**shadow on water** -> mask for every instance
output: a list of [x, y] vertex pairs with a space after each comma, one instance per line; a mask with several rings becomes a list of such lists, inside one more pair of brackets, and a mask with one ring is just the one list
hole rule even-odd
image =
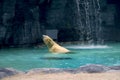
[[69, 60], [73, 58], [69, 57], [42, 57], [39, 59], [48, 60]]
[[67, 53], [65, 54], [76, 54], [76, 52], [74, 51], [72, 51]]

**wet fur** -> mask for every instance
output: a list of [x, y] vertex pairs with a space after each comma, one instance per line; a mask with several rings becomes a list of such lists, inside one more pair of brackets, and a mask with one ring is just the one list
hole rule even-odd
[[53, 39], [46, 35], [43, 35], [43, 40], [44, 42], [47, 46], [50, 52], [55, 53], [67, 53], [71, 51], [59, 45], [54, 41], [53, 40]]

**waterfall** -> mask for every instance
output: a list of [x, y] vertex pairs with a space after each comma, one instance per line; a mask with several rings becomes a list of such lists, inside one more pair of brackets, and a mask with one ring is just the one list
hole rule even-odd
[[102, 30], [101, 25], [100, 9], [99, 1], [100, 0], [79, 0], [79, 7], [80, 11], [79, 9], [80, 17], [80, 24], [81, 22], [80, 31], [81, 29], [80, 33], [81, 31], [80, 36], [81, 34], [80, 40], [84, 42], [86, 42], [90, 44], [98, 44], [102, 43], [101, 30]]

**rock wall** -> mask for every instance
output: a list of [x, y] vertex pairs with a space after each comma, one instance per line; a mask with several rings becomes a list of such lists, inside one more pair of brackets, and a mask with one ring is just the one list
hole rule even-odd
[[42, 34], [45, 34], [45, 29], [58, 29], [65, 28], [65, 29], [73, 27], [78, 27], [79, 25], [78, 18], [79, 20], [79, 15], [77, 5], [77, 1], [79, 0], [18, 0], [1, 0], [0, 3], [0, 46], [16, 46], [25, 45], [29, 45], [42, 42], [41, 41], [41, 38]]
[[111, 0], [99, 0], [101, 1], [100, 5], [101, 3], [101, 16], [102, 20], [101, 23], [103, 24], [101, 24], [103, 28], [103, 34], [102, 32], [104, 40], [107, 41], [118, 41], [119, 43], [120, 39], [120, 36], [119, 38], [120, 34], [120, 25], [119, 27], [120, 23], [120, 14], [119, 16], [120, 12], [120, 4], [118, 0], [113, 0], [115, 1]]
[[[67, 35], [67, 36], [61, 35], [63, 36], [58, 35], [61, 40], [64, 41], [74, 41], [74, 38], [77, 38], [78, 41], [80, 36], [81, 36], [81, 32], [80, 29], [84, 27], [85, 27], [84, 24], [81, 25], [82, 20], [84, 22], [85, 17], [84, 14], [86, 13], [81, 13], [82, 11], [82, 6], [80, 6], [81, 2], [87, 2], [91, 4], [92, 4], [90, 0], [0, 0], [0, 47], [3, 46], [16, 46], [27, 45], [27, 46], [38, 43], [42, 42], [42, 38], [41, 40], [42, 34], [45, 34], [45, 30], [48, 29], [56, 29], [59, 31], [63, 31], [62, 33], [66, 32], [65, 35]], [[79, 35], [79, 37], [75, 36], [71, 37], [72, 33], [75, 33], [72, 35]], [[65, 39], [68, 36], [68, 40], [61, 39], [64, 37]], [[92, 26], [96, 25], [90, 20], [93, 25], [90, 26]], [[102, 28], [106, 30], [110, 28]], [[103, 2], [106, 0], [99, 0]], [[106, 36], [108, 37], [107, 40], [109, 40], [109, 36]], [[97, 0], [91, 0], [94, 2]], [[94, 14], [92, 17], [94, 18]], [[69, 37], [70, 38], [72, 39], [69, 40]], [[86, 5], [88, 4], [86, 3], [85, 3]], [[91, 10], [93, 9], [91, 8], [90, 8]], [[91, 17], [91, 15], [88, 16]], [[117, 30], [116, 28], [115, 32]], [[68, 31], [68, 32], [65, 31], [69, 30]], [[88, 34], [87, 31], [86, 34]], [[109, 34], [111, 33], [106, 33]], [[105, 35], [103, 36], [106, 37]], [[118, 39], [120, 38], [115, 38]], [[106, 3], [105, 5], [107, 5]], [[88, 11], [90, 11], [89, 9]], [[110, 19], [109, 17], [108, 19]], [[103, 9], [104, 11], [104, 8]], [[71, 31], [72, 30], [74, 31]]]
[[39, 5], [36, 5], [39, 3], [35, 0], [34, 1], [32, 0], [19, 0], [21, 1], [13, 0], [4, 0], [0, 2], [1, 6], [0, 4], [0, 11], [1, 9], [0, 14], [0, 43], [1, 47], [2, 45], [6, 46], [17, 45], [21, 45], [26, 44], [26, 45], [39, 42], [41, 39], [42, 30], [40, 26], [39, 17]]

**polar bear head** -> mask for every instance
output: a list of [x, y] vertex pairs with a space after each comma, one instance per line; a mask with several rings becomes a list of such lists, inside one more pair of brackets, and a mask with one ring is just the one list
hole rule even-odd
[[53, 39], [46, 35], [43, 35], [43, 40], [45, 44], [46, 44], [48, 48], [51, 48], [55, 43], [53, 40]]

